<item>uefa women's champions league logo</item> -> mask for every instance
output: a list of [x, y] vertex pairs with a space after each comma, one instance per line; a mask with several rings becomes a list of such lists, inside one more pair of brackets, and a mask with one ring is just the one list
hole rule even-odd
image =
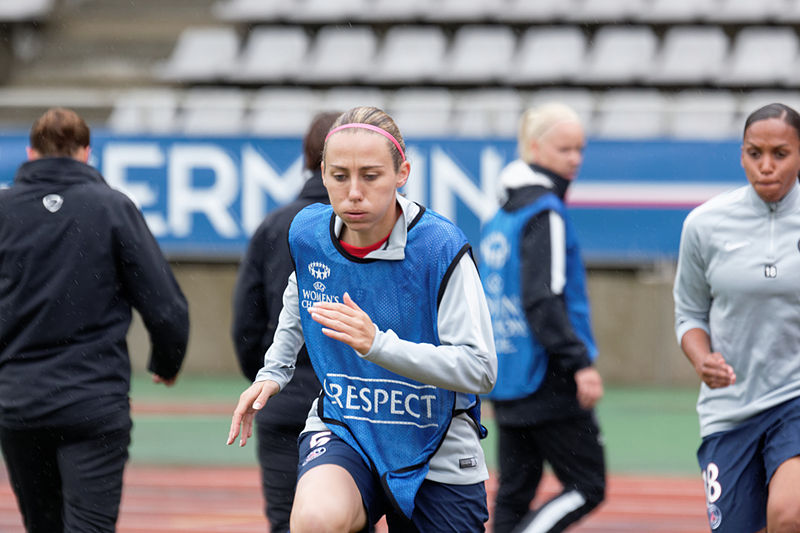
[[300, 304], [302, 308], [309, 308], [316, 302], [340, 302], [339, 296], [325, 294], [327, 287], [322, 281], [328, 279], [331, 275], [331, 270], [326, 264], [316, 261], [308, 264], [307, 268], [310, 275], [315, 280], [311, 285], [312, 289], [302, 286], [299, 287], [300, 291], [299, 295], [301, 300]]
[[330, 270], [328, 266], [322, 263], [318, 262], [311, 262], [308, 266], [309, 273], [316, 279], [321, 280], [325, 280], [330, 274]]
[[500, 269], [506, 262], [510, 253], [510, 246], [506, 237], [500, 232], [493, 232], [481, 241], [480, 250], [482, 260], [490, 267], [494, 269]]

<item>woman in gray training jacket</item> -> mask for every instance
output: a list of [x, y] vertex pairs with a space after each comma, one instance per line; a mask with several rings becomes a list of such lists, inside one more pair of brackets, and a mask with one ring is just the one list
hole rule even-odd
[[800, 483], [800, 267], [800, 114], [783, 104], [771, 104], [754, 111], [746, 120], [740, 161], [750, 184], [712, 199], [691, 212], [684, 223], [674, 291], [677, 339], [702, 381], [697, 405], [702, 437], [698, 458], [705, 485], [709, 525], [714, 532], [798, 531], [800, 504], [796, 491]]

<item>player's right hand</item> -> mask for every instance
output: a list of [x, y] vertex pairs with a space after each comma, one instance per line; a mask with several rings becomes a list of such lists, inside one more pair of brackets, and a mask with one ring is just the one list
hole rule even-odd
[[706, 385], [711, 388], [721, 388], [735, 384], [736, 380], [736, 376], [734, 370], [725, 360], [721, 353], [717, 352], [711, 352], [704, 356], [696, 367], [696, 371]]
[[239, 446], [244, 447], [248, 438], [252, 437], [253, 429], [253, 422], [255, 415], [266, 403], [269, 398], [279, 392], [279, 385], [274, 381], [268, 380], [253, 383], [248, 389], [241, 393], [238, 403], [234, 411], [228, 438], [226, 444], [231, 445], [242, 430]]

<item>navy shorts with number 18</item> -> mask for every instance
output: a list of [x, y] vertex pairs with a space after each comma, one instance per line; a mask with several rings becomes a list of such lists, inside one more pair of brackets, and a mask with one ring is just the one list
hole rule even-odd
[[771, 408], [752, 417], [733, 429], [711, 434], [704, 438], [697, 454], [705, 486], [708, 517], [711, 530], [717, 533], [758, 531], [766, 526], [766, 508], [769, 482], [779, 466], [788, 459], [800, 455], [800, 398], [795, 398]]
[[333, 464], [341, 466], [351, 474], [361, 495], [369, 523], [374, 525], [384, 514], [391, 532], [417, 532], [421, 533], [436, 532], [468, 533], [485, 531], [484, 523], [488, 520], [485, 486], [483, 482], [469, 485], [457, 485], [438, 483], [425, 479], [415, 498], [415, 508], [410, 522], [400, 513], [394, 509], [383, 491], [380, 481], [356, 451], [331, 431], [302, 433], [299, 440], [299, 455], [298, 478], [311, 469], [322, 464]]

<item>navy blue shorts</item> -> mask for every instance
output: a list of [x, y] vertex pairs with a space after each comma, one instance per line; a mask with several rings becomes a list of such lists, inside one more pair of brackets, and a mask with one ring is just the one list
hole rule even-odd
[[452, 485], [425, 480], [416, 495], [414, 512], [410, 523], [401, 512], [395, 510], [384, 493], [379, 479], [356, 451], [331, 431], [304, 433], [299, 440], [299, 456], [298, 479], [312, 468], [325, 464], [334, 464], [345, 468], [353, 478], [360, 493], [370, 524], [376, 524], [384, 514], [387, 519], [387, 524], [392, 532], [444, 532], [465, 533], [486, 531], [484, 525], [488, 518], [485, 487], [483, 482], [470, 485]]
[[705, 486], [709, 525], [714, 532], [758, 531], [766, 526], [766, 507], [769, 483], [776, 470], [783, 462], [800, 454], [800, 398], [795, 398], [752, 417], [733, 429], [712, 434], [704, 438], [697, 454]]

